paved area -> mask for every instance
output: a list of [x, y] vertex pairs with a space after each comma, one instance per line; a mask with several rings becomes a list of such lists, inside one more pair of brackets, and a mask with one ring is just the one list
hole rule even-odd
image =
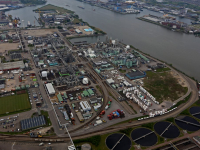
[[50, 147], [51, 146], [53, 150], [66, 150], [69, 145], [68, 143], [54, 143], [48, 144], [50, 143], [44, 143], [44, 145], [43, 146], [39, 146], [40, 143], [39, 142], [37, 143], [33, 142], [35, 143], [21, 142], [4, 142], [0, 141], [0, 150], [44, 150], [46, 147]]
[[22, 32], [22, 35], [39, 36], [43, 36], [48, 34], [52, 34], [57, 31], [55, 30], [57, 29], [41, 29], [39, 30], [24, 30], [20, 31]]

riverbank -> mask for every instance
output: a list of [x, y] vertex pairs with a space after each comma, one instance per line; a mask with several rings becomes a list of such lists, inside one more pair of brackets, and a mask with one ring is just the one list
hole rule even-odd
[[[57, 21], [56, 22], [56, 17], [52, 18], [54, 21], [52, 21], [51, 25], [54, 25], [50, 27], [52, 28], [56, 27], [60, 29], [65, 27], [67, 28], [73, 24], [73, 25], [80, 26], [80, 25], [83, 26], [83, 24], [86, 25], [95, 31], [94, 34], [95, 35], [99, 35], [106, 34], [105, 32], [100, 29], [90, 25], [86, 22], [79, 18], [79, 16], [74, 13], [76, 12], [67, 9], [63, 7], [59, 7], [51, 4], [49, 4], [39, 8], [38, 8], [34, 10], [33, 11], [40, 14], [40, 18], [37, 20], [41, 20], [39, 21], [42, 22], [43, 26], [47, 25], [49, 26], [50, 24], [48, 20], [47, 22], [45, 17], [43, 17], [43, 13], [45, 16], [49, 14], [45, 14], [49, 12], [50, 12], [56, 15], [65, 15], [69, 16], [65, 18], [64, 17], [62, 21]], [[78, 37], [81, 35], [75, 35], [77, 36], [72, 36], [74, 39], [74, 37]], [[92, 36], [93, 36], [93, 34], [89, 35]]]
[[[116, 13], [123, 14], [123, 15], [130, 14], [137, 14], [141, 12], [134, 10], [136, 9], [132, 9], [132, 11], [127, 11], [129, 12], [126, 11], [119, 11], [106, 7], [95, 4], [93, 4], [89, 2], [85, 1], [77, 0], [77, 1], [85, 3], [90, 5], [93, 6], [99, 7], [107, 10], [112, 11]], [[125, 10], [125, 8], [123, 9]], [[93, 11], [95, 11], [94, 9]]]
[[[199, 34], [200, 32], [200, 30], [194, 29], [191, 28], [191, 29], [187, 27], [187, 25], [184, 27], [182, 27], [182, 24], [175, 23], [169, 22], [164, 22], [155, 20], [155, 22], [152, 18], [152, 20], [150, 19], [146, 19], [144, 15], [143, 17], [137, 17], [137, 19], [151, 23], [157, 25], [161, 26], [168, 29], [172, 31], [180, 32], [181, 33], [192, 34], [196, 35], [194, 34]], [[162, 25], [165, 24], [167, 25]]]

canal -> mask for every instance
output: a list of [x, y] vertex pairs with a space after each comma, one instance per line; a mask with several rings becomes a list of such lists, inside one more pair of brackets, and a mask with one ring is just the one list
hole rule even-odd
[[[77, 1], [65, 0], [48, 0], [48, 3], [67, 8], [75, 12], [85, 21], [91, 25], [97, 27], [101, 29], [107, 33], [109, 37], [115, 38], [127, 44], [132, 45], [137, 48], [138, 48], [144, 52], [149, 54], [170, 64], [189, 75], [196, 78], [196, 79], [200, 80], [200, 71], [199, 67], [200, 61], [199, 57], [200, 55], [200, 39], [192, 35], [181, 33], [174, 32], [157, 25], [142, 21], [135, 18], [141, 16], [148, 14], [158, 15], [162, 15], [162, 14], [144, 9], [140, 14], [133, 14], [123, 15], [107, 10]], [[32, 11], [33, 10], [42, 6], [37, 6], [33, 7], [29, 7], [11, 11], [6, 12], [16, 17], [16, 15], [27, 22], [29, 20], [32, 24], [34, 20], [34, 16], [39, 16]], [[190, 19], [178, 18], [177, 19], [183, 22], [190, 23]], [[76, 6], [82, 6], [86, 9], [81, 9]], [[84, 41], [88, 39], [80, 39]], [[69, 7], [65, 5], [71, 6]], [[95, 9], [95, 11], [92, 10]]]

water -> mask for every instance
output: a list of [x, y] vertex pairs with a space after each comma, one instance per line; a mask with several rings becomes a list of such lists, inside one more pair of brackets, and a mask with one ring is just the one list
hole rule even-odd
[[[148, 135], [147, 134], [151, 132], [152, 132], [152, 130], [145, 128], [138, 128], [134, 130], [133, 130], [131, 134], [131, 136], [134, 142], [142, 146], [152, 146], [157, 143], [157, 137], [155, 133], [154, 132]], [[147, 135], [144, 137], [142, 136]], [[141, 137], [143, 138], [140, 138]], [[134, 141], [135, 140], [137, 141]]]
[[37, 9], [37, 8], [41, 7], [41, 5], [39, 6], [27, 7], [20, 9], [7, 11], [6, 14], [7, 16], [8, 14], [12, 15], [13, 19], [15, 17], [20, 17], [21, 24], [20, 27], [23, 27], [23, 23], [22, 20], [24, 20], [24, 27], [26, 27], [29, 20], [31, 24], [34, 25], [39, 26], [39, 25], [36, 19], [35, 18], [35, 17], [38, 18], [38, 13], [33, 12], [33, 10]]
[[191, 107], [190, 109], [190, 113], [195, 117], [199, 119], [200, 119], [200, 107], [196, 106], [197, 107]]
[[[177, 120], [175, 120], [175, 123], [181, 128], [185, 130], [192, 131], [196, 131], [200, 129], [200, 125], [198, 121], [191, 117], [187, 116], [181, 116], [177, 118], [180, 119], [184, 121], [186, 121], [191, 123], [193, 124], [191, 124]], [[197, 125], [194, 125], [195, 124]]]
[[[76, 1], [64, 0], [48, 0], [48, 4], [49, 3], [69, 9], [76, 12], [83, 20], [87, 22], [91, 25], [99, 28], [106, 32], [110, 36], [114, 39], [116, 38], [127, 44], [132, 45], [137, 48], [138, 48], [144, 52], [149, 54], [159, 59], [163, 60], [189, 75], [196, 78], [196, 79], [200, 80], [200, 71], [199, 66], [200, 62], [199, 55], [200, 57], [199, 43], [200, 39], [192, 35], [181, 33], [173, 32], [160, 26], [139, 20], [136, 17], [142, 16], [146, 14], [161, 15], [160, 13], [147, 10], [145, 10], [139, 14], [135, 14], [123, 15], [107, 10]], [[11, 11], [8, 13], [16, 15], [22, 18], [27, 22], [29, 19], [33, 24], [34, 17], [36, 14], [32, 10], [42, 6], [38, 6], [34, 7], [23, 8], [18, 10]], [[190, 23], [190, 19], [178, 18], [177, 19], [183, 22]], [[86, 9], [81, 9], [76, 6], [82, 6]], [[93, 11], [94, 8], [97, 11]], [[64, 5], [69, 5], [69, 7]]]
[[[124, 136], [122, 135], [124, 134], [115, 133], [117, 134], [113, 134], [107, 137], [106, 142], [107, 147], [110, 149], [111, 149], [115, 146], [114, 150], [123, 150], [121, 149], [125, 150], [129, 150], [131, 146], [131, 141], [125, 134]], [[119, 142], [117, 145], [118, 140]], [[122, 137], [123, 136], [123, 138], [120, 137]]]
[[163, 137], [168, 138], [175, 138], [179, 136], [180, 135], [180, 131], [179, 130], [175, 125], [170, 123], [171, 122], [167, 122], [161, 121], [163, 122], [159, 122], [154, 125], [154, 128], [157, 133]]

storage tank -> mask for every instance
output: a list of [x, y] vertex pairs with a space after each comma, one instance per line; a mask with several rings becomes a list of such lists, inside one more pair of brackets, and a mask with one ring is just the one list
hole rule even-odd
[[47, 71], [42, 71], [42, 77], [47, 77]]
[[89, 83], [88, 78], [83, 78], [82, 83], [84, 84], [88, 84]]

